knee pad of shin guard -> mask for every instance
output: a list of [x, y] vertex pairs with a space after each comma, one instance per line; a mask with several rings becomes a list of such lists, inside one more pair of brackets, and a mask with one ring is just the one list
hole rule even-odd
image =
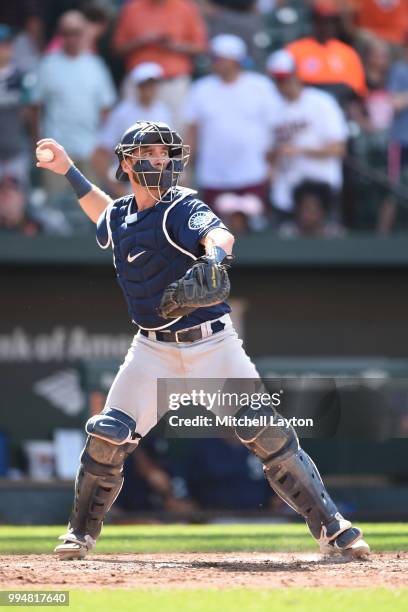
[[94, 475], [105, 477], [116, 474], [122, 473], [124, 463], [128, 455], [135, 450], [137, 446], [137, 442], [133, 443], [128, 443], [120, 445], [116, 445], [94, 436], [88, 436], [86, 444], [81, 456], [81, 463], [85, 470]]
[[140, 435], [136, 433], [136, 423], [134, 419], [120, 410], [112, 408], [106, 408], [99, 414], [95, 415], [88, 420], [85, 426], [86, 432], [90, 435], [107, 441], [114, 445], [122, 445], [140, 439]]
[[299, 446], [298, 439], [294, 430], [291, 426], [287, 427], [277, 427], [270, 424], [271, 416], [276, 420], [280, 416], [274, 411], [263, 409], [255, 411], [250, 408], [246, 408], [238, 413], [238, 417], [242, 420], [247, 416], [249, 424], [239, 425], [235, 427], [235, 432], [239, 440], [264, 463], [270, 460], [275, 456], [282, 456], [293, 453]]

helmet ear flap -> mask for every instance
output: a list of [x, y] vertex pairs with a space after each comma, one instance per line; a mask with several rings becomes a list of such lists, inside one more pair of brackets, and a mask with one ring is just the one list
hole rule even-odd
[[116, 145], [116, 146], [114, 151], [117, 156], [118, 157], [120, 161], [124, 158], [123, 150], [122, 149], [122, 145], [120, 144]]
[[119, 163], [115, 174], [116, 178], [119, 182], [126, 182], [129, 180], [127, 175], [123, 170], [121, 166], [121, 163], [124, 159], [124, 155], [123, 150], [121, 144], [118, 144], [115, 148], [115, 154], [117, 155]]

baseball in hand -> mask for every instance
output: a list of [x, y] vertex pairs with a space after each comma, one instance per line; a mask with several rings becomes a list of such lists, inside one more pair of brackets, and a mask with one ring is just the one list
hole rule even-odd
[[51, 162], [54, 158], [54, 154], [52, 150], [48, 148], [37, 148], [36, 151], [36, 156], [39, 162]]

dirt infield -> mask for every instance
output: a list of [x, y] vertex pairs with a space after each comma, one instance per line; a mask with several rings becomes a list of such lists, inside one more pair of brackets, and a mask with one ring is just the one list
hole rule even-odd
[[340, 558], [323, 558], [320, 554], [302, 553], [203, 553], [92, 555], [81, 561], [60, 561], [49, 555], [9, 555], [0, 557], [0, 588], [46, 588], [63, 589], [78, 588], [82, 589], [151, 587], [158, 588], [210, 588], [257, 587], [268, 588], [291, 587], [309, 587], [364, 588], [378, 586], [393, 588], [408, 586], [408, 552], [400, 553], [376, 553], [369, 560], [346, 562]]

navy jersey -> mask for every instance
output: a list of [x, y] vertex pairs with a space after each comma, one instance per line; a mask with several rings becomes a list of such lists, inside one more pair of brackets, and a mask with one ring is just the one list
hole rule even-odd
[[161, 318], [157, 311], [165, 288], [172, 282], [182, 277], [198, 257], [205, 252], [199, 241], [211, 230], [218, 227], [226, 229], [221, 220], [212, 212], [210, 208], [196, 197], [196, 191], [184, 188], [176, 188], [172, 198], [169, 194], [153, 206], [142, 211], [138, 211], [134, 195], [125, 196], [113, 202], [102, 214], [97, 224], [97, 242], [103, 249], [112, 246], [114, 263], [118, 282], [124, 294], [132, 321], [143, 329], [152, 330], [170, 329], [176, 331], [218, 318], [231, 311], [227, 303], [222, 303], [206, 308], [199, 308], [189, 315], [170, 320]]

